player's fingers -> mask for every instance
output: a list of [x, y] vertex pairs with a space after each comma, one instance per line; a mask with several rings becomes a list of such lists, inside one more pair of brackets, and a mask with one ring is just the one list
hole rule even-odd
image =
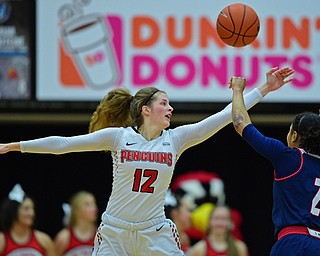
[[278, 67], [274, 67], [272, 68], [265, 73], [270, 74], [271, 74], [278, 70], [280, 68]]
[[286, 77], [287, 77], [293, 74], [294, 72], [294, 70], [288, 70], [290, 71], [286, 72]]
[[292, 78], [288, 79], [283, 81], [284, 83], [285, 84], [290, 82], [294, 79]]
[[[290, 69], [286, 70], [286, 72], [282, 72], [282, 74], [280, 71], [280, 74], [283, 80], [285, 79], [294, 73], [294, 71]], [[292, 80], [291, 78], [290, 82]]]
[[284, 69], [278, 71], [281, 73], [284, 77], [284, 75], [287, 76], [288, 76], [294, 73], [294, 72], [295, 71], [290, 68], [282, 68]]
[[283, 80], [284, 79], [282, 75], [278, 72], [277, 72], [272, 73], [277, 77], [278, 80]]

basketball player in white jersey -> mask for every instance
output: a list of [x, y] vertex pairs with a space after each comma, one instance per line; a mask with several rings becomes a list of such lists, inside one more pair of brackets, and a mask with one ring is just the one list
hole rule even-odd
[[[164, 204], [167, 190], [170, 184], [176, 162], [185, 150], [204, 141], [231, 122], [231, 104], [221, 111], [197, 123], [182, 126], [172, 129], [168, 129], [172, 115], [173, 109], [165, 92], [152, 87], [143, 87], [133, 97], [126, 89], [118, 88], [110, 91], [102, 101], [92, 116], [88, 134], [70, 137], [62, 137], [54, 136], [32, 140], [4, 144], [0, 144], [0, 153], [15, 151], [34, 153], [41, 153], [60, 154], [72, 152], [95, 151], [110, 151], [113, 158], [113, 182], [111, 195], [96, 235], [93, 253], [92, 255], [128, 255], [132, 256], [145, 255], [183, 255], [178, 234], [174, 223], [164, 217]], [[248, 93], [245, 97], [246, 107], [250, 108], [264, 97], [268, 93], [281, 87], [285, 84], [284, 80], [276, 76], [277, 72], [288, 74], [293, 71], [289, 68], [273, 68], [266, 73], [267, 79], [266, 83]]]

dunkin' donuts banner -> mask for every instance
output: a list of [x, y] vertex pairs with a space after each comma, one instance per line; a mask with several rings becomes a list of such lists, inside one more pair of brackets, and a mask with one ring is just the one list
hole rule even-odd
[[99, 101], [108, 91], [118, 87], [126, 87], [133, 93], [145, 86], [153, 85], [167, 92], [171, 101], [182, 102], [230, 102], [232, 93], [227, 84], [232, 75], [247, 77], [249, 90], [264, 82], [266, 71], [275, 66], [289, 66], [295, 69], [294, 80], [279, 91], [267, 97], [264, 101], [275, 102], [320, 102], [320, 15], [317, 1], [313, 0], [305, 1], [291, 0], [289, 6], [286, 0], [271, 0], [267, 3], [251, 0], [241, 2], [252, 7], [257, 13], [260, 19], [260, 31], [258, 37], [251, 45], [241, 48], [235, 48], [225, 45], [217, 35], [215, 24], [220, 11], [226, 6], [238, 1], [196, 0], [134, 0], [50, 0], [44, 1], [38, 0], [36, 21], [36, 68], [36, 100]]

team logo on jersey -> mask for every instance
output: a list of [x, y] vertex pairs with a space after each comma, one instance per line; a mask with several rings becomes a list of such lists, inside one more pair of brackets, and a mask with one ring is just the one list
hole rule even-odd
[[161, 230], [163, 228], [164, 224], [159, 227], [157, 228], [156, 229], [157, 232]]
[[126, 146], [131, 146], [137, 144], [139, 142], [134, 142], [130, 143], [128, 142], [127, 141]]
[[137, 161], [152, 162], [166, 164], [171, 167], [173, 159], [172, 153], [168, 152], [151, 152], [143, 151], [125, 150], [121, 150], [121, 161], [122, 163], [126, 161], [128, 162]]
[[126, 146], [129, 146], [137, 144], [137, 142], [133, 142], [133, 143], [126, 142]]

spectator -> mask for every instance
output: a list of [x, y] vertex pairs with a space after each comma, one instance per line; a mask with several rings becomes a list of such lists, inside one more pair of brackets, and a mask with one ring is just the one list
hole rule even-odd
[[80, 256], [91, 255], [92, 250], [94, 241], [95, 234], [97, 230], [97, 223], [96, 225], [98, 211], [95, 198], [93, 194], [89, 192], [85, 191], [79, 191], [72, 196], [70, 200], [70, 204], [64, 204], [63, 206], [65, 213], [64, 224], [68, 226], [59, 231], [55, 238], [55, 243], [57, 254], [58, 256], [63, 255], [75, 255]]
[[189, 248], [190, 244], [190, 239], [186, 232], [191, 226], [191, 208], [186, 201], [173, 194], [169, 188], [166, 198], [165, 203], [165, 213], [167, 218], [172, 220], [175, 224], [180, 238], [181, 247], [184, 252], [187, 252]]
[[248, 250], [246, 244], [242, 241], [234, 238], [232, 234], [233, 227], [233, 223], [231, 217], [231, 212], [228, 206], [215, 206], [210, 216], [209, 225], [207, 234], [205, 238], [199, 241], [190, 248], [190, 256], [216, 256], [220, 255], [231, 256], [248, 256]]
[[0, 232], [0, 256], [11, 255], [39, 255], [54, 256], [56, 255], [53, 241], [49, 235], [34, 228], [35, 217], [36, 218], [34, 201], [29, 196], [24, 193], [20, 184], [17, 184], [9, 194], [8, 198], [3, 203], [1, 209], [1, 228], [2, 232]]

